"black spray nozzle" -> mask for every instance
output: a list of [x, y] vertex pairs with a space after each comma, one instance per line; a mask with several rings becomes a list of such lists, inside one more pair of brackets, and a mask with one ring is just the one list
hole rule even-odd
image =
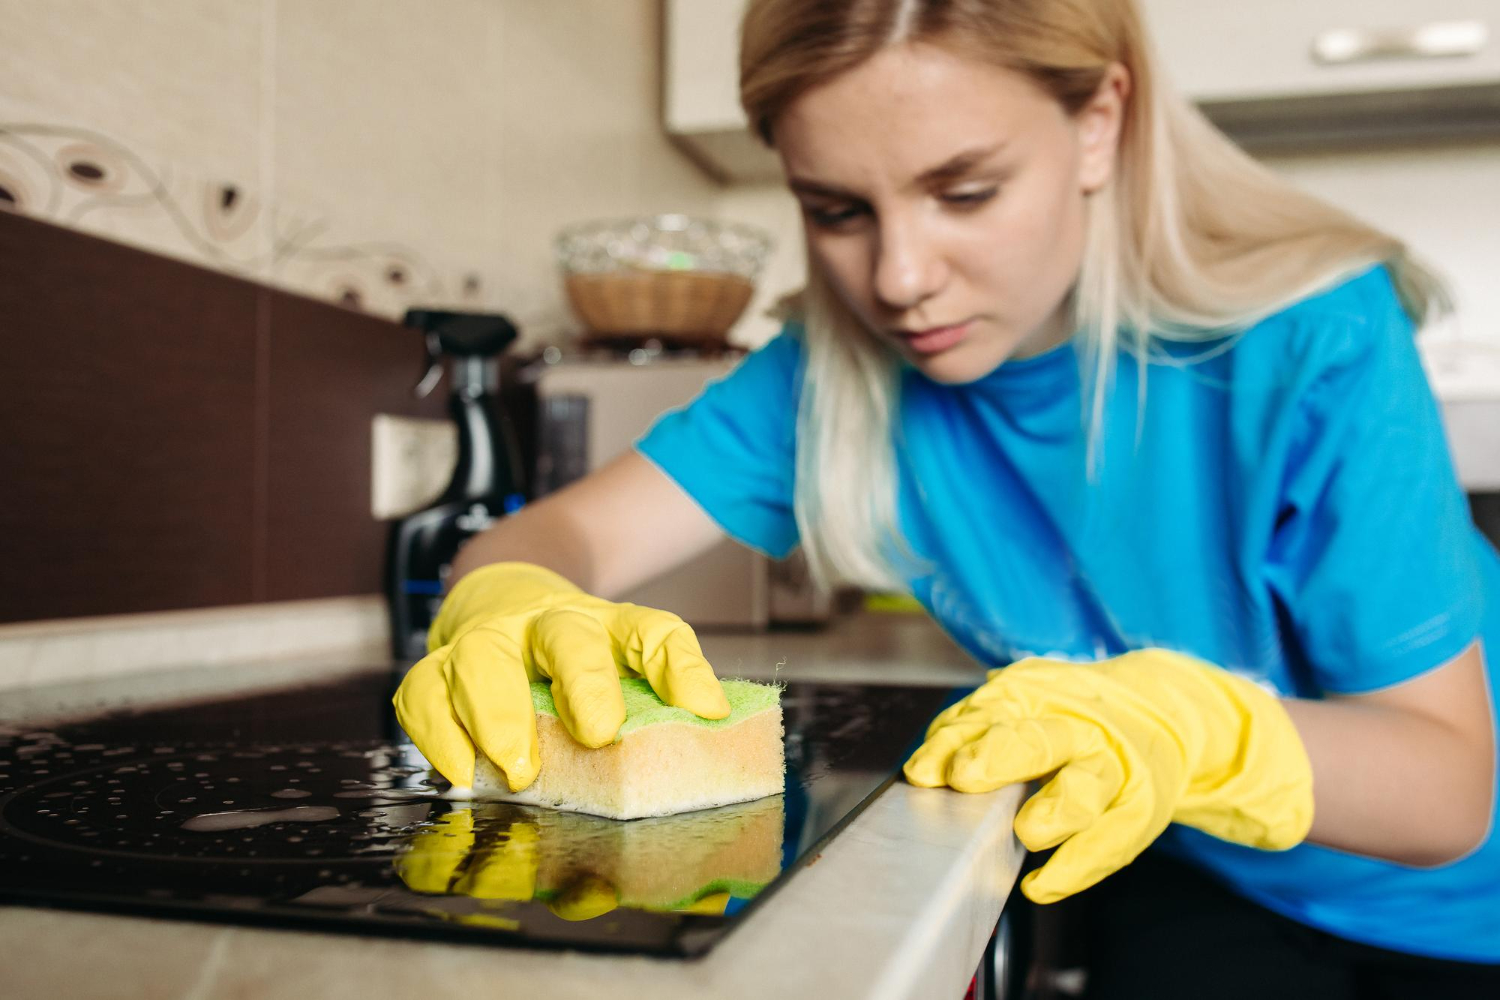
[[407, 310], [402, 324], [429, 334], [429, 343], [435, 337], [441, 353], [461, 357], [484, 357], [498, 354], [516, 340], [518, 331], [509, 318], [501, 314], [473, 313], [416, 308]]
[[[416, 396], [425, 398], [442, 378], [442, 356], [461, 359], [464, 375], [460, 382], [474, 392], [484, 391], [486, 382], [485, 369], [494, 367], [493, 362], [485, 363], [508, 347], [518, 336], [518, 330], [507, 317], [501, 314], [471, 313], [429, 309], [409, 309], [403, 318], [403, 325], [423, 332], [428, 359], [426, 371], [414, 390]], [[492, 373], [487, 381], [494, 382]]]

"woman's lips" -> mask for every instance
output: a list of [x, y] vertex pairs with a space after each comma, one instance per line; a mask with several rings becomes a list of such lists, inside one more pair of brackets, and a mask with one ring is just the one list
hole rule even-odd
[[967, 334], [970, 321], [960, 323], [914, 331], [910, 330], [896, 330], [899, 337], [915, 352], [921, 354], [934, 354], [951, 348], [963, 340]]

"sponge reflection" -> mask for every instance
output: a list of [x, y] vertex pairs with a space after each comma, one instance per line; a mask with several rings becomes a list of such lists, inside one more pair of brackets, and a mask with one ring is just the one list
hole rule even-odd
[[759, 893], [781, 870], [785, 813], [782, 795], [776, 795], [745, 803], [673, 816], [624, 821], [505, 803], [473, 804], [448, 811], [415, 832], [395, 868], [406, 888], [427, 896], [466, 897], [475, 904], [472, 908], [441, 907], [433, 914], [448, 919], [504, 929], [521, 929], [521, 909], [507, 904], [539, 903], [566, 921], [589, 921], [622, 907], [649, 911], [719, 914]]

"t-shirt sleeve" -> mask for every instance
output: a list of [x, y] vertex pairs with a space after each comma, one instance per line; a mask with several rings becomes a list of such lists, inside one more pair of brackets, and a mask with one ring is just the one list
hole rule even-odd
[[690, 404], [663, 414], [635, 445], [637, 451], [665, 472], [709, 514], [731, 537], [772, 557], [784, 557], [798, 544], [798, 532], [793, 511], [796, 417], [800, 393], [802, 353], [799, 328], [789, 327], [763, 347], [749, 355], [728, 375], [709, 384]]
[[1294, 632], [1315, 684], [1329, 692], [1364, 693], [1412, 678], [1457, 656], [1478, 634], [1483, 612], [1478, 545], [1466, 498], [1456, 477], [1438, 407], [1421, 365], [1411, 325], [1383, 273], [1364, 282], [1361, 310], [1329, 318], [1327, 328], [1313, 331], [1318, 366], [1299, 402], [1268, 565], [1270, 586]]

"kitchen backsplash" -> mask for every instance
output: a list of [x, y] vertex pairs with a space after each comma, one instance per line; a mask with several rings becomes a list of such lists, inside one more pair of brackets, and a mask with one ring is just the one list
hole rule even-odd
[[0, 199], [8, 208], [56, 223], [386, 317], [399, 317], [410, 304], [435, 302], [479, 307], [486, 298], [482, 274], [460, 261], [439, 261], [409, 243], [339, 240], [339, 223], [328, 213], [270, 203], [261, 191], [234, 178], [205, 178], [97, 130], [47, 122], [37, 110], [27, 112], [0, 96]]
[[22, 213], [300, 293], [392, 318], [413, 302], [502, 310], [516, 318], [527, 341], [556, 340], [573, 328], [550, 251], [555, 230], [580, 219], [661, 211], [712, 212], [718, 188], [669, 144], [657, 124], [660, 12], [657, 0], [562, 0], [544, 3], [453, 0], [432, 4], [262, 0], [76, 0], [55, 4], [0, 0], [0, 199]]
[[425, 364], [420, 335], [389, 321], [5, 211], [0, 214], [0, 344], [7, 360], [0, 368], [0, 571], [0, 623], [364, 595], [381, 590], [386, 526], [371, 515], [371, 422], [376, 413], [442, 418], [443, 392], [418, 401], [411, 391]]

